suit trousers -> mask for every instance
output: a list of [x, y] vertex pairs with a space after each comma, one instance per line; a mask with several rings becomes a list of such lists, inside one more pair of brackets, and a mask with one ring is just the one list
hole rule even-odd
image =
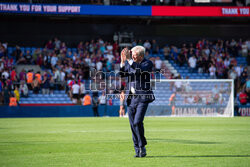
[[130, 105], [128, 107], [128, 112], [129, 120], [131, 128], [132, 133], [132, 137], [134, 144], [135, 151], [138, 152], [140, 147], [144, 147], [147, 143], [146, 139], [144, 135], [144, 127], [143, 122], [146, 111], [148, 106], [148, 102], [141, 102], [139, 98], [132, 98], [131, 101]]

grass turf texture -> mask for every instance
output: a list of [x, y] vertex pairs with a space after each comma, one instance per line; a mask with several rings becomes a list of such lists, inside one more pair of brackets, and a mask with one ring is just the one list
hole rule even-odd
[[33, 166], [37, 167], [58, 166], [62, 167], [64, 166], [109, 167], [134, 166], [138, 167], [143, 166], [179, 166], [183, 167], [192, 166], [222, 166], [226, 167], [235, 166], [250, 166], [250, 118], [243, 117], [233, 118], [168, 118], [146, 117], [144, 123], [148, 142], [147, 151], [148, 154], [146, 158], [133, 158], [134, 153], [129, 123], [127, 118], [29, 118], [7, 119], [0, 119], [0, 166], [23, 167]]

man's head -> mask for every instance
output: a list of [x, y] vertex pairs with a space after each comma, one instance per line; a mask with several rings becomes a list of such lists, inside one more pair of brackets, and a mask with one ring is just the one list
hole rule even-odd
[[131, 49], [132, 53], [132, 58], [134, 62], [141, 62], [143, 60], [145, 53], [145, 48], [142, 46], [136, 46]]

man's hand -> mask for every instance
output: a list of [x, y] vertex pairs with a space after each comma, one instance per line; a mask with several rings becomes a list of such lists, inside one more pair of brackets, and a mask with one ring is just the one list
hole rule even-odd
[[130, 55], [130, 51], [126, 48], [124, 48], [121, 52], [121, 63], [125, 63], [125, 61], [131, 59]]

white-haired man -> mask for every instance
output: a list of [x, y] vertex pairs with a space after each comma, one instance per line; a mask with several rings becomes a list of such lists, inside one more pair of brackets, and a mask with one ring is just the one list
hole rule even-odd
[[126, 94], [128, 95], [127, 98], [128, 113], [132, 134], [133, 141], [136, 154], [135, 157], [146, 157], [146, 151], [145, 146], [147, 143], [146, 139], [144, 135], [144, 127], [143, 122], [146, 111], [149, 103], [155, 100], [153, 92], [151, 89], [150, 80], [150, 72], [152, 72], [153, 64], [151, 61], [144, 58], [145, 48], [141, 46], [135, 46], [130, 51], [126, 48], [122, 50], [121, 55], [121, 64], [120, 73], [122, 77], [127, 77]]

